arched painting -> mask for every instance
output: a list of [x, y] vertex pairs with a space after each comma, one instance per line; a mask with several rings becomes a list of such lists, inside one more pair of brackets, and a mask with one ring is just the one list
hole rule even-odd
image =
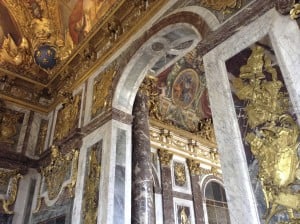
[[198, 79], [198, 75], [195, 70], [191, 69], [185, 69], [177, 76], [173, 84], [172, 91], [172, 97], [175, 104], [183, 108], [186, 108], [191, 105], [191, 104], [194, 100], [197, 92], [199, 83]]

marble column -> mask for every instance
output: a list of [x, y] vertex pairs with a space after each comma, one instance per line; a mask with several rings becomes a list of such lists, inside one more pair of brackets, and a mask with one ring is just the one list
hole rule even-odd
[[163, 212], [163, 217], [164, 223], [175, 223], [174, 210], [173, 204], [172, 185], [172, 179], [170, 166], [170, 162], [172, 158], [172, 154], [167, 151], [163, 150], [159, 150], [159, 157], [161, 165], [161, 172], [162, 192]]
[[194, 209], [195, 215], [195, 223], [198, 224], [205, 224], [205, 218], [203, 204], [203, 196], [200, 187], [199, 183], [200, 175], [200, 162], [198, 161], [192, 160], [188, 160], [188, 165], [190, 173], [191, 181], [192, 192], [193, 198]]
[[133, 148], [132, 157], [132, 224], [151, 224], [155, 223], [155, 217], [153, 199], [153, 182], [151, 166], [151, 151], [149, 133], [148, 114], [148, 110], [147, 103], [148, 97], [140, 91], [138, 91], [135, 101], [133, 109], [133, 129], [132, 144]]

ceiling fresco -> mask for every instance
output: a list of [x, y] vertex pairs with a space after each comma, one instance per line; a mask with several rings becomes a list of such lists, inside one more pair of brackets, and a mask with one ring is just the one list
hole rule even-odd
[[[0, 98], [5, 101], [13, 102], [20, 106], [43, 113], [47, 113], [55, 108], [63, 99], [63, 93], [71, 92], [86, 80], [95, 68], [103, 65], [110, 55], [119, 50], [122, 45], [149, 21], [168, 1], [162, 0], [136, 0], [132, 1], [110, 0], [54, 0], [50, 1], [44, 0], [0, 0]], [[200, 105], [207, 101], [206, 94], [202, 87], [202, 79], [195, 75], [195, 68], [187, 62], [180, 62], [169, 68], [169, 72], [174, 73], [179, 65], [181, 74], [177, 80], [173, 74], [165, 85], [175, 85], [164, 99], [168, 99], [171, 103], [178, 105], [181, 109], [175, 110], [173, 114], [186, 122], [187, 129], [194, 129], [191, 121], [186, 121], [187, 115], [182, 115], [181, 110], [196, 112], [197, 116], [204, 117], [209, 117], [209, 108]], [[244, 3], [251, 0], [208, 1], [204, 0], [200, 2], [195, 0], [184, 4], [189, 5], [202, 6], [214, 13], [220, 21], [224, 21], [228, 16], [233, 15], [233, 12], [223, 14], [228, 9], [238, 11]], [[169, 107], [164, 104], [163, 110], [173, 110]], [[174, 7], [182, 7], [181, 2], [178, 6], [174, 3]], [[161, 82], [167, 81], [160, 77]], [[184, 84], [191, 81], [191, 84]], [[161, 76], [166, 75], [162, 72]], [[221, 17], [217, 16], [222, 13]]]
[[202, 60], [196, 57], [196, 52], [192, 51], [173, 65], [157, 76], [157, 85], [160, 90], [160, 112], [163, 120], [187, 131], [196, 132], [199, 130], [199, 122], [204, 119], [211, 118], [211, 113], [209, 104], [203, 65]]
[[52, 70], [55, 66], [66, 59], [72, 52], [73, 48], [81, 42], [85, 38], [96, 22], [102, 18], [105, 14], [114, 4], [117, 0], [80, 0], [58, 1], [52, 1], [50, 5], [46, 0], [28, 0], [24, 1], [2, 0], [0, 3], [0, 16], [1, 20], [0, 27], [0, 43], [1, 45], [0, 62], [2, 66], [8, 64], [9, 71], [14, 66], [19, 66], [29, 72], [28, 76], [35, 79], [34, 74], [39, 73], [45, 73], [49, 76], [44, 75], [38, 81], [45, 83], [56, 70]]

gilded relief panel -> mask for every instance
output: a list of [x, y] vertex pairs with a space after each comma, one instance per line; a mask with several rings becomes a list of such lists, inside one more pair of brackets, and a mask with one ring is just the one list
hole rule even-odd
[[25, 115], [24, 113], [10, 109], [2, 107], [0, 107], [0, 148], [4, 150], [7, 150], [16, 151], [16, 150], [21, 132], [21, 130], [23, 123]]
[[182, 187], [186, 185], [187, 180], [186, 175], [185, 164], [177, 162], [174, 162], [173, 167], [174, 165], [174, 173], [175, 181], [175, 185]]
[[[265, 38], [241, 52], [226, 62], [238, 119], [242, 136], [243, 137], [250, 173], [255, 179], [258, 178], [261, 188], [261, 192], [256, 192], [257, 200], [262, 202], [259, 208], [261, 212], [265, 214], [265, 223], [277, 223], [276, 220], [285, 220], [291, 223], [295, 223], [299, 222], [300, 209], [298, 203], [300, 198], [299, 191], [299, 159], [298, 155], [299, 137], [299, 128], [297, 124], [296, 119], [282, 75], [269, 39]], [[260, 201], [263, 197], [264, 201]]]
[[59, 148], [54, 145], [51, 148], [51, 159], [50, 163], [46, 166], [41, 168], [41, 174], [42, 178], [39, 192], [38, 201], [36, 212], [37, 212], [43, 207], [42, 209], [45, 209], [49, 206], [51, 206], [61, 198], [74, 198], [74, 188], [76, 184], [77, 175], [78, 167], [78, 163], [79, 151], [75, 149], [65, 155], [61, 153]]
[[95, 78], [93, 88], [93, 94], [92, 109], [91, 113], [93, 118], [105, 111], [107, 109], [111, 107], [112, 99], [112, 83], [116, 73], [116, 71], [113, 66], [113, 68], [108, 69], [101, 73]]
[[58, 111], [54, 135], [54, 141], [58, 140], [62, 140], [63, 138], [67, 137], [69, 133], [77, 127], [79, 119], [80, 113], [81, 98], [81, 94], [76, 94], [78, 95], [66, 97], [65, 102], [62, 104], [62, 108]]
[[19, 172], [18, 170], [14, 170], [2, 169], [1, 167], [0, 172], [0, 215], [1, 213], [8, 214], [13, 214], [13, 207], [16, 200], [17, 194], [18, 193], [19, 181], [22, 176]]
[[99, 193], [100, 177], [101, 167], [102, 141], [101, 141], [90, 147], [87, 158], [88, 158], [85, 179], [84, 193], [83, 200], [83, 213], [82, 211], [83, 223], [85, 223], [96, 224], [98, 215], [97, 213], [98, 209], [99, 197]]

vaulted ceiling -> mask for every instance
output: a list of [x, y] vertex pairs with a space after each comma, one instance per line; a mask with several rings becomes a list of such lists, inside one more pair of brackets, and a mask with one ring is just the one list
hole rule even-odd
[[[0, 99], [16, 103], [20, 106], [44, 113], [51, 112], [66, 92], [71, 92], [89, 77], [92, 71], [101, 65], [114, 53], [169, 1], [163, 0], [135, 0], [129, 1], [119, 0], [0, 0]], [[184, 2], [178, 1], [173, 7], [174, 9], [182, 7], [197, 5], [208, 8], [222, 24], [252, 0], [231, 0], [221, 1], [193, 0]], [[237, 24], [228, 23], [207, 36], [198, 47], [198, 51], [204, 52], [216, 45], [232, 33], [232, 28]], [[156, 72], [162, 72], [166, 65], [163, 56], [151, 69]], [[273, 2], [268, 0], [254, 6], [255, 10], [259, 5], [267, 10]], [[191, 38], [181, 42], [189, 45], [194, 37], [187, 35]], [[246, 22], [248, 15], [243, 16]], [[158, 45], [153, 47], [160, 47], [158, 40]]]
[[[24, 106], [28, 106], [35, 110], [46, 112], [61, 92], [71, 90], [73, 82], [80, 77], [69, 77], [88, 66], [109, 51], [111, 46], [122, 33], [129, 30], [137, 19], [141, 19], [147, 10], [148, 6], [145, 1], [90, 0], [55, 0], [51, 1], [43, 0], [0, 0], [0, 80], [1, 98], [12, 101], [17, 101]], [[97, 55], [101, 50], [101, 56]]]

